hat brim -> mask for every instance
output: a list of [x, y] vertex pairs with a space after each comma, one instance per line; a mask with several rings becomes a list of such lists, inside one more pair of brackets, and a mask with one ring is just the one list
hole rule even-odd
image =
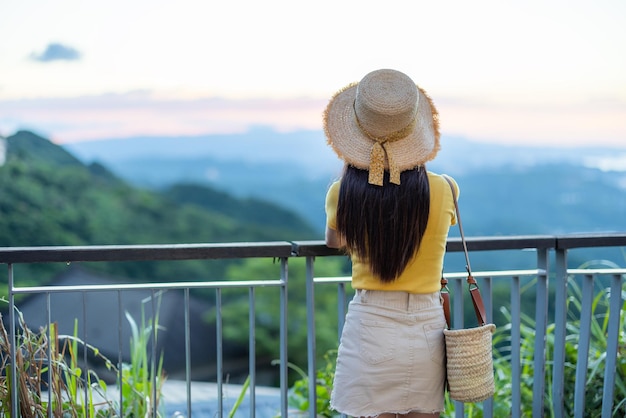
[[[353, 83], [338, 91], [331, 99], [324, 112], [323, 119], [324, 130], [328, 143], [339, 157], [347, 163], [361, 169], [369, 170], [370, 162], [370, 154], [374, 141], [363, 132], [359, 126], [355, 114], [354, 105], [358, 83]], [[430, 97], [418, 86], [419, 98], [415, 128], [406, 137], [387, 143], [386, 148], [388, 152], [393, 154], [393, 158], [400, 171], [410, 170], [434, 159], [440, 148], [438, 114]], [[388, 169], [388, 163], [385, 159], [385, 168]]]

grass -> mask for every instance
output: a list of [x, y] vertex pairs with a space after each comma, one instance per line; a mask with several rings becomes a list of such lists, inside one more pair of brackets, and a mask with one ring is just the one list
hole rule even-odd
[[[95, 418], [118, 417], [121, 409], [123, 417], [138, 417], [153, 416], [153, 410], [158, 410], [165, 376], [162, 370], [162, 355], [158, 362], [152, 361], [148, 353], [151, 339], [156, 343], [158, 324], [158, 314], [154, 322], [146, 321], [142, 310], [141, 324], [137, 324], [131, 316], [126, 314], [132, 330], [131, 345], [131, 363], [122, 365], [121, 380], [119, 371], [110, 360], [103, 356], [97, 348], [87, 344], [78, 338], [78, 323], [75, 322], [73, 336], [58, 335], [56, 323], [35, 332], [28, 327], [20, 311], [16, 309], [15, 368], [16, 366], [19, 403], [18, 413], [21, 418], [40, 418], [52, 416], [65, 418], [90, 416]], [[10, 362], [11, 340], [1, 320], [0, 323], [0, 347], [2, 355], [0, 366], [0, 416], [12, 416], [12, 366]], [[94, 356], [104, 360], [107, 367], [117, 373], [119, 386], [123, 394], [121, 408], [118, 401], [107, 398], [107, 385], [93, 371], [79, 365], [79, 354], [81, 349], [90, 351]]]

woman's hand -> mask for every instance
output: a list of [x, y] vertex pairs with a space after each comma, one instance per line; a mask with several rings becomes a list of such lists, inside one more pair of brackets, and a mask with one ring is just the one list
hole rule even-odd
[[325, 237], [326, 245], [331, 248], [340, 248], [345, 247], [345, 241], [342, 236], [339, 235], [336, 230], [327, 227], [326, 230]]

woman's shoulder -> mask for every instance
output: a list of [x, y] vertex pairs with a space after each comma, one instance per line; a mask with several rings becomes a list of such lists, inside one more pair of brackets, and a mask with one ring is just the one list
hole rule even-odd
[[440, 174], [428, 171], [428, 176], [431, 187], [445, 188], [449, 187], [449, 181], [453, 186], [457, 195], [459, 194], [459, 186], [455, 179], [451, 176], [447, 174]]
[[338, 180], [333, 182], [332, 182], [327, 191], [327, 199], [331, 198], [337, 200], [338, 198], [340, 187], [340, 181]]
[[431, 171], [427, 171], [428, 177], [430, 181], [434, 180], [440, 182], [443, 184], [447, 183], [446, 182], [446, 178], [450, 180], [454, 183], [456, 183], [455, 179], [451, 176], [447, 174], [441, 173], [436, 173]]
[[329, 187], [329, 192], [337, 193], [339, 190], [341, 182], [340, 179], [332, 182]]

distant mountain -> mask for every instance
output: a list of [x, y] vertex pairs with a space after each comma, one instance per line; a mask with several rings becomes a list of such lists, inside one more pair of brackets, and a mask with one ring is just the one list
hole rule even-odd
[[82, 162], [72, 154], [61, 147], [52, 143], [48, 140], [33, 133], [28, 131], [21, 131], [6, 139], [6, 155], [3, 161], [9, 158], [20, 159], [31, 164], [48, 164], [78, 167], [84, 166]]
[[[626, 162], [626, 149], [584, 148], [547, 148], [511, 146], [477, 143], [454, 137], [442, 137], [442, 149], [436, 159], [427, 165], [430, 170], [454, 175], [462, 189], [462, 205], [466, 213], [468, 233], [484, 235], [561, 233], [587, 231], [624, 230], [626, 226], [625, 192], [626, 186], [626, 164], [620, 165], [621, 158]], [[322, 233], [324, 228], [324, 196], [329, 184], [340, 175], [342, 164], [327, 145], [322, 131], [302, 131], [290, 133], [278, 133], [260, 128], [243, 134], [166, 138], [132, 138], [74, 143], [64, 146], [85, 161], [101, 161], [119, 176], [137, 185], [161, 190], [179, 182], [202, 184], [245, 198], [264, 198], [297, 212]]]
[[[169, 164], [168, 169], [180, 170], [176, 163], [185, 161], [199, 164], [203, 161], [211, 163], [233, 163], [235, 169], [245, 170], [249, 165], [253, 167], [297, 169], [290, 175], [307, 179], [325, 177], [337, 174], [341, 169], [341, 163], [327, 144], [322, 130], [304, 130], [286, 133], [273, 131], [269, 128], [258, 127], [244, 133], [191, 136], [161, 137], [133, 137], [69, 143], [63, 146], [84, 162], [99, 161], [123, 171], [140, 170], [138, 166], [151, 162]], [[428, 167], [434, 170], [455, 174], [465, 173], [472, 170], [507, 166], [526, 167], [538, 164], [557, 163], [566, 163], [599, 168], [607, 161], [613, 161], [612, 170], [626, 171], [626, 147], [619, 149], [600, 147], [540, 147], [503, 145], [470, 141], [460, 137], [443, 136], [441, 140], [441, 150], [437, 157]], [[220, 175], [214, 170], [207, 170], [204, 174], [210, 180]], [[145, 171], [141, 177], [149, 178]]]
[[236, 161], [239, 167], [241, 163], [267, 166], [282, 165], [291, 166], [299, 171], [298, 175], [307, 178], [314, 178], [336, 170], [340, 165], [339, 161], [327, 145], [321, 131], [313, 131], [305, 130], [287, 133], [274, 131], [269, 128], [258, 127], [244, 133], [169, 137], [135, 137], [78, 142], [65, 144], [64, 147], [83, 161], [88, 162], [97, 160], [107, 164], [113, 163], [119, 166], [139, 165], [146, 161], [177, 161], [204, 158], [215, 161]]

